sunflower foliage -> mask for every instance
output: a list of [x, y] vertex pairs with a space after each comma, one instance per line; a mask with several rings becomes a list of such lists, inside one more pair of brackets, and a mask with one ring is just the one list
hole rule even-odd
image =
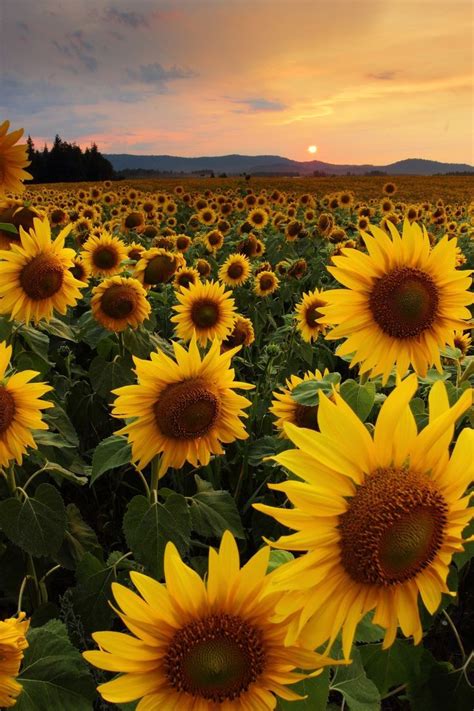
[[472, 485], [474, 357], [470, 349], [474, 210], [461, 179], [400, 179], [399, 186], [383, 186], [383, 179], [233, 180], [146, 181], [30, 187], [21, 193], [27, 163], [4, 123], [0, 128], [0, 152], [8, 134], [6, 194], [0, 199], [0, 707], [24, 711], [179, 708], [197, 711], [430, 709], [462, 711], [474, 705], [469, 640], [472, 636], [472, 528], [468, 495]]

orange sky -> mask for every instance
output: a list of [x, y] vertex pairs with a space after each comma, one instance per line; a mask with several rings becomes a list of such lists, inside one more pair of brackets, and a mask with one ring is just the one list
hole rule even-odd
[[317, 144], [319, 160], [337, 163], [385, 163], [409, 157], [473, 163], [472, 4], [469, 0], [255, 0], [122, 1], [82, 0], [5, 0], [0, 10], [3, 37], [0, 53], [3, 111], [14, 125], [23, 125], [38, 143], [51, 140], [55, 133], [84, 145], [95, 139], [103, 152], [158, 153], [193, 156], [233, 153], [282, 155], [299, 160], [311, 159], [306, 147]]

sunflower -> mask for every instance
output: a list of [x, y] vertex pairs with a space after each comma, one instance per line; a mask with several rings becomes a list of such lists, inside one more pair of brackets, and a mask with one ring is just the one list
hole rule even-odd
[[248, 257], [238, 253], [229, 256], [221, 266], [218, 273], [219, 279], [226, 285], [231, 287], [240, 286], [246, 282], [250, 274], [250, 263]]
[[304, 405], [299, 403], [293, 398], [292, 394], [295, 387], [303, 382], [314, 380], [320, 381], [328, 372], [326, 369], [323, 374], [318, 370], [313, 373], [309, 371], [304, 374], [303, 378], [293, 374], [286, 381], [286, 387], [282, 388], [282, 392], [278, 392], [274, 391], [272, 394], [274, 398], [270, 411], [277, 419], [275, 423], [281, 437], [285, 437], [284, 426], [288, 422], [298, 426], [314, 430], [318, 430], [317, 414], [318, 410], [318, 405]]
[[363, 254], [356, 250], [344, 250], [344, 256], [333, 258], [335, 265], [328, 267], [328, 271], [348, 289], [338, 289], [325, 292], [326, 306], [320, 307], [324, 324], [339, 324], [325, 337], [331, 340], [348, 337], [336, 352], [341, 355], [353, 354], [351, 367], [360, 362], [361, 372], [370, 372], [373, 377], [381, 373], [385, 382], [395, 364], [399, 375], [403, 376], [411, 363], [418, 374], [424, 376], [432, 363], [441, 371], [440, 350], [447, 343], [452, 347], [455, 330], [463, 330], [470, 313], [466, 306], [473, 302], [473, 298], [469, 291], [470, 284], [469, 271], [455, 270], [456, 250], [456, 239], [442, 238], [432, 250], [425, 229], [405, 220], [402, 238], [393, 225], [389, 225], [392, 239], [376, 226], [371, 227], [372, 236], [365, 232], [362, 236], [369, 254]]
[[234, 300], [224, 286], [214, 281], [193, 284], [176, 295], [180, 305], [173, 306], [173, 310], [178, 313], [170, 319], [175, 325], [176, 336], [188, 342], [195, 333], [200, 344], [205, 346], [209, 340], [216, 338], [222, 341], [229, 335], [232, 330], [235, 316], [235, 309]]
[[105, 280], [92, 290], [91, 307], [94, 318], [107, 330], [115, 332], [121, 332], [129, 326], [135, 329], [147, 319], [151, 310], [150, 304], [147, 300], [145, 290], [139, 281], [133, 278], [127, 278], [115, 276]]
[[196, 268], [199, 273], [201, 278], [207, 278], [211, 273], [211, 266], [209, 262], [205, 259], [198, 259], [195, 264]]
[[271, 271], [263, 271], [258, 273], [255, 277], [254, 286], [254, 290], [257, 295], [266, 297], [272, 294], [278, 288], [279, 284], [279, 280], [275, 273]]
[[16, 244], [20, 244], [19, 229], [21, 226], [25, 231], [29, 231], [33, 226], [33, 218], [42, 216], [36, 208], [25, 204], [19, 200], [9, 199], [0, 201], [0, 222], [8, 224], [12, 224], [17, 228], [17, 232], [15, 233], [0, 229], [0, 249], [9, 249], [12, 243]]
[[132, 242], [126, 246], [127, 258], [136, 262], [140, 260], [141, 256], [145, 250], [144, 246], [137, 242]]
[[252, 389], [252, 385], [234, 381], [234, 370], [230, 368], [231, 359], [238, 348], [219, 355], [219, 342], [215, 340], [207, 354], [202, 359], [194, 337], [187, 352], [179, 343], [173, 343], [175, 361], [161, 352], [151, 353], [151, 361], [134, 358], [138, 384], [123, 387], [113, 391], [117, 396], [112, 413], [116, 418], [135, 419], [118, 433], [127, 435], [131, 443], [133, 460], [139, 462], [139, 467], [144, 468], [157, 454], [162, 454], [160, 476], [164, 475], [169, 467], [181, 468], [187, 460], [194, 466], [207, 465], [211, 455], [224, 453], [220, 442], [228, 443], [248, 436], [239, 417], [246, 417], [242, 410], [251, 404], [247, 399], [233, 392], [234, 388]]
[[176, 249], [181, 252], [184, 253], [191, 247], [192, 243], [192, 238], [185, 234], [177, 234], [176, 237]]
[[269, 219], [268, 213], [263, 208], [257, 208], [248, 213], [247, 220], [253, 228], [259, 230], [263, 230], [268, 223]]
[[250, 345], [254, 342], [255, 338], [253, 325], [250, 319], [247, 318], [240, 315], [237, 315], [234, 322], [233, 330], [226, 339], [221, 342], [221, 352], [227, 351], [238, 346], [246, 346]]
[[123, 219], [122, 226], [125, 232], [133, 232], [138, 233], [142, 232], [145, 226], [145, 218], [143, 213], [137, 211], [133, 211], [126, 214]]
[[157, 247], [152, 248], [143, 252], [139, 261], [135, 266], [134, 277], [147, 289], [159, 284], [165, 283], [171, 280], [173, 276], [179, 268], [184, 267], [186, 263], [184, 257], [179, 253], [173, 253], [165, 249]]
[[73, 307], [81, 296], [80, 288], [84, 288], [84, 284], [75, 279], [70, 271], [75, 254], [72, 249], [64, 248], [64, 242], [72, 227], [70, 224], [60, 232], [52, 242], [50, 226], [47, 219], [33, 218], [33, 227], [29, 234], [20, 227], [20, 245], [12, 244], [10, 250], [0, 252], [0, 314], [10, 314], [10, 320], [14, 319], [28, 323], [32, 321], [36, 323], [43, 319], [48, 320], [52, 317], [54, 311], [65, 314], [69, 305]]
[[79, 256], [75, 256], [73, 261], [73, 265], [69, 269], [75, 279], [86, 284], [88, 283], [90, 276], [90, 271], [88, 267], [84, 261]]
[[216, 222], [217, 216], [216, 212], [211, 208], [205, 207], [199, 211], [196, 217], [199, 223], [206, 226], [212, 225]]
[[25, 613], [19, 613], [18, 618], [10, 618], [0, 621], [0, 706], [3, 708], [10, 708], [16, 704], [16, 699], [23, 689], [16, 679], [19, 673], [21, 662], [24, 655], [24, 651], [28, 646], [26, 635], [29, 625], [29, 621], [25, 619]]
[[124, 674], [99, 686], [98, 690], [104, 699], [115, 704], [141, 699], [136, 711], [159, 709], [192, 709], [202, 711], [272, 711], [276, 704], [275, 695], [291, 701], [302, 699], [286, 687], [306, 677], [305, 673], [295, 673], [296, 669], [313, 670], [340, 663], [299, 646], [284, 646], [288, 623], [275, 620], [275, 610], [282, 594], [268, 589], [271, 576], [266, 574], [269, 558], [269, 547], [263, 547], [241, 569], [238, 549], [231, 532], [225, 531], [219, 550], [209, 549], [208, 574], [205, 583], [193, 569], [185, 565], [173, 543], [167, 543], [164, 564], [166, 585], [136, 571], [129, 573], [138, 594], [117, 583], [111, 585], [119, 609], [117, 613], [133, 635], [114, 632], [97, 632], [92, 635], [101, 650], [83, 652], [85, 659], [98, 668]]
[[121, 271], [121, 264], [127, 257], [126, 245], [118, 237], [114, 236], [103, 229], [100, 229], [100, 236], [95, 235], [91, 235], [83, 245], [83, 252], [81, 256], [89, 268], [93, 276], [98, 276], [105, 277], [114, 275]]
[[7, 134], [10, 125], [9, 121], [4, 121], [0, 126], [0, 194], [4, 194], [6, 191], [20, 193], [24, 188], [23, 181], [32, 179], [32, 175], [24, 170], [30, 163], [27, 157], [27, 149], [26, 144], [13, 145], [23, 136], [23, 129], [19, 129]]
[[217, 229], [215, 229], [204, 235], [203, 240], [206, 246], [207, 251], [211, 252], [215, 254], [222, 247], [224, 243], [224, 235]]
[[470, 335], [461, 331], [457, 331], [454, 335], [454, 347], [460, 350], [461, 354], [460, 360], [464, 359], [468, 353], [471, 346], [472, 340]]
[[41, 400], [42, 396], [54, 388], [44, 383], [30, 383], [32, 379], [38, 375], [37, 371], [28, 370], [8, 375], [5, 375], [11, 359], [12, 347], [0, 342], [0, 467], [6, 466], [11, 460], [15, 460], [21, 465], [23, 455], [29, 446], [36, 449], [36, 445], [31, 432], [38, 429], [47, 430], [48, 426], [43, 422], [41, 410], [53, 407], [53, 403]]
[[394, 195], [397, 191], [397, 187], [395, 183], [391, 182], [387, 182], [383, 187], [383, 192], [387, 195]]
[[[466, 428], [461, 433], [450, 459], [449, 448], [455, 422], [472, 404], [472, 391], [467, 390], [451, 408], [444, 383], [437, 381], [429, 393], [429, 423], [419, 434], [409, 404], [417, 388], [417, 377], [413, 373], [393, 390], [382, 405], [372, 436], [347, 403], [334, 391], [331, 400], [320, 392], [317, 433], [288, 423], [284, 431], [298, 449], [281, 453], [274, 459], [304, 481], [287, 481], [270, 487], [284, 492], [295, 509], [279, 509], [260, 504], [254, 506], [299, 532], [279, 538], [276, 547], [308, 553], [276, 571], [275, 586], [292, 591], [285, 604], [284, 614], [294, 616], [292, 633], [286, 638], [289, 643], [296, 637], [317, 647], [328, 640], [331, 645], [342, 627], [343, 653], [348, 658], [358, 622], [369, 610], [375, 610], [374, 623], [385, 628], [384, 649], [394, 642], [399, 623], [404, 636], [413, 636], [416, 644], [421, 640], [422, 634], [418, 605], [418, 594], [431, 615], [438, 609], [442, 593], [449, 593], [446, 582], [452, 554], [463, 550], [462, 531], [471, 518], [468, 496], [463, 496], [474, 475], [474, 432]], [[341, 451], [341, 431], [352, 445]]]
[[174, 285], [179, 288], [181, 287], [188, 288], [192, 284], [197, 284], [200, 280], [200, 276], [199, 272], [196, 268], [190, 267], [182, 267], [176, 271], [173, 281]]

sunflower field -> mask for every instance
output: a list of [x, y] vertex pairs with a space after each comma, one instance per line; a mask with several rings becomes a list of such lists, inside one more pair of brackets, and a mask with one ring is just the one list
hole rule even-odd
[[28, 164], [20, 130], [10, 132], [7, 121], [0, 126], [0, 707], [28, 711], [272, 711], [378, 711], [466, 711], [474, 706], [471, 647], [474, 631], [471, 557], [474, 549], [470, 494], [474, 472], [472, 316], [471, 270], [474, 266], [474, 206], [469, 178], [230, 179], [121, 181], [96, 184], [25, 185]]

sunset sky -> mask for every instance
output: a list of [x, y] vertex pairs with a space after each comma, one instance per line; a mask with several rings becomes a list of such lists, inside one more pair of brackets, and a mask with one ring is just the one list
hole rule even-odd
[[[386, 163], [409, 157], [473, 163], [472, 4], [469, 0], [301, 0], [193, 0], [169, 2], [143, 0], [0, 0], [0, 81], [0, 119], [9, 118], [14, 127], [23, 126], [39, 147], [57, 133], [84, 146], [95, 140], [102, 152], [196, 156], [229, 154], [277, 154], [298, 160], [318, 159], [335, 163]], [[317, 145], [317, 155], [308, 154], [309, 145]]]

